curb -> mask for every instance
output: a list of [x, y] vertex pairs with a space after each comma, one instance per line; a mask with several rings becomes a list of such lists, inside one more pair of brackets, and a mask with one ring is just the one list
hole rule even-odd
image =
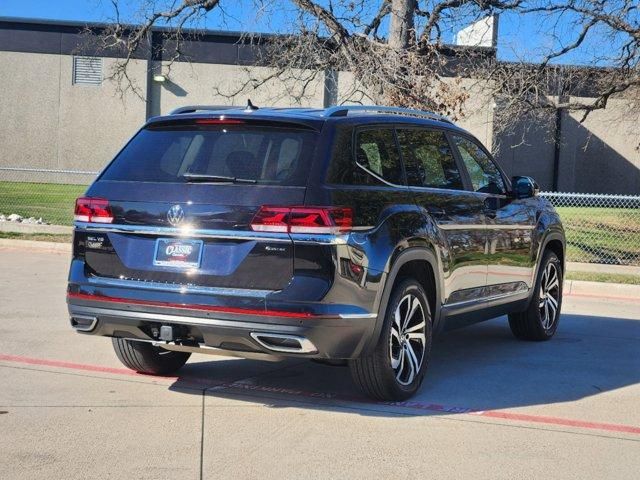
[[572, 280], [566, 280], [564, 283], [563, 296], [574, 296], [593, 297], [613, 299], [631, 300], [640, 302], [640, 285], [634, 285], [610, 283]]
[[640, 266], [628, 265], [593, 264], [591, 263], [567, 262], [566, 267], [567, 272], [578, 272], [601, 273], [613, 274], [636, 275], [640, 275]]
[[70, 243], [25, 240], [13, 239], [0, 239], [0, 249], [6, 248], [9, 249], [17, 249], [21, 250], [61, 253], [71, 254], [72, 249]]
[[74, 231], [72, 226], [51, 225], [33, 224], [10, 222], [0, 222], [0, 231], [4, 232], [36, 234], [38, 233], [53, 234], [70, 234]]

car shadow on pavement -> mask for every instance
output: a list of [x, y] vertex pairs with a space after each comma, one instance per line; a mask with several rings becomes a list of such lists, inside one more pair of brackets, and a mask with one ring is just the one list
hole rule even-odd
[[363, 396], [352, 383], [348, 368], [318, 364], [307, 360], [293, 359], [276, 363], [245, 360], [218, 360], [189, 363], [181, 370], [179, 379], [171, 386], [172, 390], [188, 394], [202, 394], [227, 400], [249, 402], [280, 408], [290, 407], [326, 409], [372, 415], [418, 415], [493, 410], [573, 401], [640, 382], [640, 320], [577, 315], [563, 315], [561, 324], [555, 338], [547, 342], [527, 342], [516, 340], [511, 334], [505, 317], [441, 335], [434, 343], [431, 363], [422, 387], [409, 402], [396, 403], [374, 402]]

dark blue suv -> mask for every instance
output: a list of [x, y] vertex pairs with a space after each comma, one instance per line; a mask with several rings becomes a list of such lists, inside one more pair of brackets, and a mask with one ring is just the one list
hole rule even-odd
[[433, 113], [387, 107], [343, 106], [326, 109], [259, 108], [188, 106], [148, 121], [111, 162], [76, 205], [73, 250], [67, 297], [72, 327], [81, 333], [111, 337], [118, 358], [129, 368], [149, 374], [170, 374], [183, 366], [192, 352], [259, 358], [295, 356], [333, 363], [348, 363], [355, 380], [364, 392], [380, 400], [406, 399], [418, 390], [428, 365], [434, 334], [508, 313], [514, 336], [528, 340], [549, 340], [557, 330], [562, 297], [565, 243], [562, 225], [550, 203], [537, 196], [537, 185], [528, 177], [507, 178], [483, 146], [467, 132]]

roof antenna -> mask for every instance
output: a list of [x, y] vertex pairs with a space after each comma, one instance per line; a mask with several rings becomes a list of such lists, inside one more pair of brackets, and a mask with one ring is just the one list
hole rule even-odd
[[250, 99], [248, 99], [246, 109], [245, 107], [245, 112], [250, 112], [255, 111], [259, 109], [260, 108], [254, 105], [253, 105]]

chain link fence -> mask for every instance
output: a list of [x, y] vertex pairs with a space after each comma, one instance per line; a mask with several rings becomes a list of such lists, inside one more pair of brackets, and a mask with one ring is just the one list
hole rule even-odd
[[[566, 231], [568, 261], [640, 266], [640, 196], [543, 192], [539, 195], [547, 199], [555, 206], [561, 217]], [[75, 198], [82, 195], [98, 172], [0, 167], [0, 221], [8, 221], [9, 216], [20, 216], [25, 223], [45, 223], [59, 225], [72, 225]]]
[[567, 261], [640, 266], [640, 196], [544, 192], [540, 194], [554, 205], [562, 220], [565, 230], [567, 245]]
[[71, 225], [73, 220], [73, 211], [76, 198], [82, 195], [88, 186], [95, 178], [98, 173], [78, 170], [61, 170], [26, 168], [0, 167], [0, 221], [20, 221], [26, 223], [40, 223], [59, 225]]

